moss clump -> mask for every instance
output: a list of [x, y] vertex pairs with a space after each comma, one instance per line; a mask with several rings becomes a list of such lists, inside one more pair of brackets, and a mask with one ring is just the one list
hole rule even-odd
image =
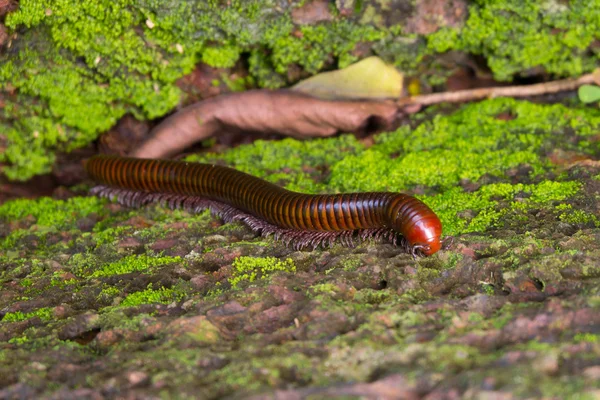
[[26, 320], [34, 317], [38, 317], [44, 321], [50, 321], [53, 317], [53, 309], [50, 307], [44, 307], [35, 311], [27, 313], [23, 313], [19, 311], [11, 312], [6, 313], [2, 319], [2, 322], [17, 322]]
[[600, 0], [576, 0], [567, 2], [526, 0], [503, 0], [489, 1], [477, 0], [469, 8], [469, 17], [463, 29], [444, 28], [427, 37], [429, 49], [438, 52], [457, 50], [483, 55], [496, 78], [500, 80], [510, 80], [513, 75], [541, 66], [549, 73], [564, 76], [576, 76], [596, 68], [598, 64], [598, 53], [588, 49], [593, 42], [600, 38]]
[[149, 284], [146, 290], [135, 292], [130, 294], [120, 303], [119, 307], [130, 307], [145, 304], [168, 304], [174, 301], [178, 301], [182, 299], [184, 294], [174, 289], [170, 288], [161, 287], [157, 289], [153, 289], [152, 284]]
[[103, 221], [96, 225], [93, 230], [94, 232], [94, 239], [97, 246], [104, 244], [111, 243], [118, 239], [127, 234], [131, 234], [135, 229], [129, 226], [123, 226], [107, 227], [107, 221]]
[[599, 343], [600, 341], [600, 335], [591, 333], [578, 333], [574, 336], [573, 340], [578, 343], [586, 343], [584, 342], [591, 343]]
[[233, 288], [237, 288], [240, 283], [245, 282], [253, 282], [257, 279], [263, 279], [278, 271], [292, 273], [296, 272], [296, 267], [293, 261], [289, 258], [284, 261], [282, 261], [274, 257], [267, 257], [263, 258], [242, 256], [235, 259], [232, 265], [233, 269], [232, 277], [228, 280]]
[[101, 302], [105, 301], [109, 301], [118, 296], [121, 294], [121, 290], [118, 288], [114, 286], [105, 286], [97, 296], [97, 300]]
[[350, 54], [358, 42], [374, 42], [384, 39], [387, 35], [387, 31], [379, 29], [369, 25], [360, 25], [344, 20], [339, 20], [327, 25], [306, 25], [299, 28], [300, 34], [292, 35], [293, 25], [288, 21], [273, 28], [265, 33], [265, 39], [272, 51], [271, 60], [277, 72], [282, 74], [286, 73], [289, 65], [296, 64], [302, 66], [306, 71], [314, 74], [323, 68], [330, 56], [338, 57], [338, 67], [343, 68], [356, 61], [357, 57]]
[[181, 262], [182, 261], [180, 257], [153, 257], [143, 254], [141, 255], [134, 255], [125, 257], [118, 261], [105, 265], [91, 274], [90, 277], [103, 277], [124, 274], [134, 272], [145, 271], [151, 268], [164, 265]]
[[[434, 209], [442, 221], [445, 234], [452, 235], [470, 232], [481, 232], [498, 225], [505, 216], [525, 211], [543, 205], [550, 205], [554, 202], [564, 201], [580, 192], [581, 184], [573, 181], [565, 182], [544, 181], [538, 184], [527, 185], [523, 184], [492, 184], [484, 186], [476, 192], [468, 193], [459, 188], [450, 189], [442, 194], [424, 199], [427, 204]], [[463, 213], [468, 210], [472, 213], [473, 217], [458, 217], [459, 213]], [[560, 208], [565, 206], [556, 205]]]
[[316, 284], [311, 286], [310, 289], [311, 294], [315, 295], [322, 295], [331, 296], [336, 294], [339, 290], [338, 286], [334, 284], [330, 283], [322, 283], [320, 284]]
[[596, 215], [587, 212], [583, 210], [578, 209], [574, 209], [572, 205], [568, 204], [561, 204], [554, 208], [560, 221], [572, 224], [592, 224], [597, 227], [600, 227], [600, 221]]
[[378, 290], [367, 288], [359, 290], [355, 293], [354, 297], [354, 301], [365, 304], [378, 305], [390, 299], [393, 295], [387, 290]]
[[207, 64], [213, 67], [222, 68], [226, 68], [233, 67], [240, 56], [240, 48], [233, 46], [223, 46], [221, 47], [210, 47], [205, 49], [202, 54], [202, 61]]

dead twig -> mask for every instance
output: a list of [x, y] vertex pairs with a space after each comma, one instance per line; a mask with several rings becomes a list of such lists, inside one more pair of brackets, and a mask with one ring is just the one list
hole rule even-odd
[[402, 98], [396, 101], [398, 106], [403, 107], [418, 105], [423, 106], [437, 104], [445, 102], [454, 103], [464, 102], [499, 97], [527, 97], [574, 90], [585, 84], [600, 84], [600, 70], [597, 70], [592, 73], [584, 75], [576, 79], [570, 79], [560, 80], [530, 85], [498, 87], [482, 88], [450, 92], [436, 93]]

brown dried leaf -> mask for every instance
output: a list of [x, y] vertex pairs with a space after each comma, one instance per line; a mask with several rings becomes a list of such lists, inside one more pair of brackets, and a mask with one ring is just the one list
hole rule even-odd
[[130, 155], [142, 158], [159, 158], [174, 155], [194, 143], [213, 136], [222, 131], [231, 129], [277, 133], [298, 138], [330, 136], [338, 132], [352, 132], [364, 127], [374, 120], [388, 125], [396, 119], [397, 107], [393, 102], [371, 101], [327, 101], [290, 91], [255, 90], [216, 97], [189, 106], [169, 117], [154, 129], [149, 139]]

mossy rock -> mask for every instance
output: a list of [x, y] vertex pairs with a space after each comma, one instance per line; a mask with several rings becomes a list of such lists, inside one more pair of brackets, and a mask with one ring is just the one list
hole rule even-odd
[[599, 60], [594, 45], [600, 34], [600, 2], [577, 0], [569, 3], [507, 0], [474, 2], [467, 7], [461, 0], [450, 4], [456, 9], [443, 10], [433, 19], [425, 15], [426, 2], [404, 0], [331, 2], [321, 9], [321, 18], [304, 20], [301, 11], [319, 1], [293, 1], [283, 8], [275, 0], [227, 1], [176, 1], [132, 0], [68, 1], [28, 0], [19, 2], [19, 9], [7, 15], [5, 22], [11, 33], [0, 56], [0, 87], [3, 91], [0, 125], [3, 135], [0, 140], [2, 172], [11, 180], [24, 180], [50, 171], [59, 151], [68, 151], [88, 144], [112, 126], [127, 112], [145, 120], [158, 118], [174, 110], [185, 95], [175, 83], [201, 61], [213, 67], [229, 68], [242, 58], [247, 62], [249, 77], [245, 81], [260, 87], [276, 88], [289, 85], [299, 78], [299, 73], [287, 73], [299, 68], [305, 76], [324, 70], [343, 67], [365, 56], [376, 54], [408, 74], [426, 82], [441, 83], [454, 64], [441, 54], [450, 50], [483, 55], [497, 79], [506, 80], [540, 69], [557, 76], [575, 76], [594, 69]]

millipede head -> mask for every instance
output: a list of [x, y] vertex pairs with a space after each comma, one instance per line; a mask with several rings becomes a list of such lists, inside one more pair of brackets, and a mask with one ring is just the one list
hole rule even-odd
[[442, 226], [440, 221], [435, 214], [431, 215], [421, 219], [413, 221], [409, 224], [401, 226], [403, 228], [400, 232], [404, 237], [408, 244], [408, 250], [414, 257], [419, 256], [429, 256], [439, 251], [442, 247], [441, 235], [442, 233]]

